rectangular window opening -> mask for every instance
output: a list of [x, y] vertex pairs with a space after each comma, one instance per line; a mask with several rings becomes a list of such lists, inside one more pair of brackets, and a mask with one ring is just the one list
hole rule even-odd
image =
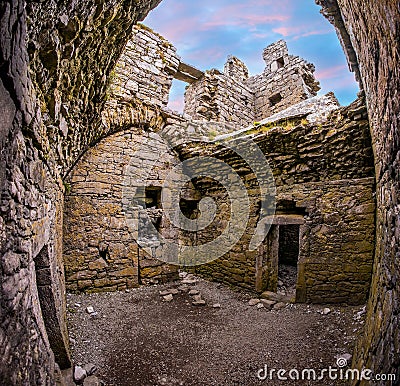
[[284, 58], [282, 57], [278, 59], [277, 58], [276, 64], [277, 62], [277, 68], [280, 69], [278, 68], [283, 68], [285, 64], [284, 62]]
[[157, 187], [151, 186], [145, 188], [145, 198], [146, 208], [162, 209], [161, 208], [161, 187]]
[[181, 198], [180, 201], [180, 208], [185, 217], [189, 219], [197, 219], [199, 215], [198, 205], [199, 201], [200, 200], [189, 200]]

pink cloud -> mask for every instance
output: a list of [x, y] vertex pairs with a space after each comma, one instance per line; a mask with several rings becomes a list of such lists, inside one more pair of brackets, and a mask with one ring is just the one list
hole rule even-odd
[[209, 17], [202, 26], [202, 28], [207, 30], [215, 27], [228, 26], [255, 27], [254, 26], [269, 24], [276, 22], [282, 22], [290, 19], [290, 15], [288, 14], [287, 9], [279, 7], [270, 0], [267, 1], [269, 8], [269, 13], [263, 12], [265, 6], [265, 2], [256, 0], [250, 2], [233, 4], [227, 5], [216, 10], [207, 15]]
[[252, 36], [252, 38], [259, 39], [265, 39], [271, 36], [269, 35], [271, 34], [265, 33], [254, 33], [250, 36]]
[[274, 28], [273, 31], [275, 33], [282, 35], [286, 37], [298, 32], [299, 27], [280, 27], [278, 28]]
[[312, 36], [323, 35], [334, 33], [332, 30], [325, 29], [327, 30], [316, 30], [307, 32], [303, 34], [298, 35], [293, 38], [293, 40], [296, 40], [300, 38]]
[[210, 57], [214, 60], [213, 61], [220, 59], [226, 56], [224, 52], [220, 47], [217, 46], [215, 47], [204, 48], [202, 46], [199, 50], [191, 51], [187, 52], [185, 55], [185, 60], [193, 61], [201, 63], [205, 61], [208, 62]]
[[273, 29], [273, 32], [281, 35], [285, 37], [285, 38], [289, 37], [293, 37], [293, 41], [303, 37], [322, 35], [333, 33], [332, 29], [325, 28], [308, 31], [309, 25], [294, 25], [292, 26], [284, 26]]
[[355, 78], [354, 74], [348, 71], [343, 70], [343, 72], [338, 74], [336, 77], [334, 77], [327, 79], [321, 81], [324, 87], [324, 89], [337, 91], [341, 90], [345, 90], [349, 89], [349, 85], [356, 85]]
[[195, 17], [186, 18], [188, 17], [180, 19], [176, 24], [170, 24], [166, 25], [162, 32], [165, 37], [169, 40], [175, 43], [184, 38], [189, 34], [199, 29], [199, 20]]
[[288, 15], [279, 14], [273, 15], [254, 14], [249, 14], [235, 15], [231, 17], [224, 12], [216, 15], [209, 22], [205, 23], [202, 27], [204, 29], [209, 29], [214, 27], [225, 26], [243, 26], [252, 27], [260, 25], [268, 24], [279, 21], [281, 22], [285, 21], [289, 19]]
[[332, 79], [340, 77], [341, 77], [345, 74], [346, 76], [348, 73], [347, 69], [345, 65], [338, 65], [340, 66], [336, 66], [316, 71], [315, 75], [317, 79], [321, 80]]
[[354, 74], [349, 72], [348, 74], [343, 74], [343, 76], [341, 79], [337, 80], [334, 81], [331, 88], [337, 90], [341, 90], [341, 89], [345, 90], [349, 88], [349, 84], [355, 83], [355, 78]]
[[255, 6], [262, 7], [269, 7], [269, 8], [273, 7], [275, 8], [280, 6], [280, 8], [285, 9], [286, 9], [288, 5], [290, 5], [291, 0], [282, 0], [278, 2], [277, 2], [274, 0], [251, 0], [249, 1], [248, 2], [248, 6], [255, 7]]

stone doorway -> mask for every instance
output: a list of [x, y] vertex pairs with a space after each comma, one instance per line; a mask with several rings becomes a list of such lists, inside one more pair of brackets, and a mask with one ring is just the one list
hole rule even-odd
[[302, 245], [302, 236], [304, 232], [304, 214], [299, 214], [287, 213], [283, 214], [278, 212], [273, 218], [271, 227], [257, 259], [256, 274], [256, 289], [260, 292], [265, 290], [280, 293], [289, 299], [301, 302], [304, 297], [304, 270], [301, 257]]
[[296, 289], [298, 272], [297, 268], [298, 264], [300, 249], [300, 225], [298, 224], [279, 225], [278, 236], [278, 278], [277, 289], [278, 293], [281, 293], [292, 298], [296, 296]]

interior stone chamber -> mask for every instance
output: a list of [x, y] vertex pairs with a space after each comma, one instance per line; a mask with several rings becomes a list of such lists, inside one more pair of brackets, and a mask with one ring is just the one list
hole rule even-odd
[[[252, 139], [266, 156], [275, 179], [277, 212], [265, 241], [254, 251], [249, 252], [247, 231], [230, 252], [210, 264], [195, 268], [200, 275], [259, 291], [277, 289], [280, 262], [297, 259], [296, 300], [302, 302], [367, 303], [366, 327], [356, 346], [352, 367], [372, 369], [376, 373], [394, 373], [400, 380], [399, 317], [400, 174], [399, 95], [400, 11], [398, 1], [317, 0], [325, 17], [335, 26], [351, 70], [356, 74], [361, 90], [358, 99], [348, 107], [339, 107], [333, 94], [317, 98], [318, 85], [312, 64], [289, 54], [282, 40], [264, 50], [265, 72], [250, 78], [245, 64], [231, 56], [222, 70], [201, 71], [181, 60], [170, 42], [138, 23], [161, 1], [34, 2], [11, 0], [0, 3], [0, 112], [0, 186], [1, 192], [0, 219], [1, 281], [0, 373], [3, 384], [24, 385], [54, 385], [60, 369], [71, 365], [65, 315], [65, 290], [116, 290], [173, 278], [177, 274], [174, 266], [158, 263], [156, 247], [151, 257], [142, 252], [132, 238], [120, 206], [125, 164], [144, 165], [151, 160], [155, 172], [144, 187], [144, 199], [149, 206], [142, 208], [165, 237], [194, 244], [207, 241], [211, 232], [199, 232], [196, 237], [174, 228], [165, 218], [157, 199], [166, 174], [178, 162], [212, 154], [241, 175], [251, 198], [248, 231], [252, 231], [260, 218], [259, 186], [253, 173], [232, 152], [222, 146], [224, 141]], [[224, 209], [227, 195], [216, 182], [198, 178], [187, 190], [185, 212], [195, 216], [197, 200], [209, 195]], [[165, 109], [173, 78], [187, 82], [185, 115], [178, 115]], [[188, 133], [199, 141], [183, 147]], [[226, 221], [224, 210], [219, 210], [219, 222]], [[158, 157], [161, 148], [166, 150], [163, 157]]]

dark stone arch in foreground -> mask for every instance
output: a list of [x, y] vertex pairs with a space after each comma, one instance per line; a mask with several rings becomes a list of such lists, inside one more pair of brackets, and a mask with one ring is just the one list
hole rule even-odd
[[393, 0], [384, 0], [377, 2], [358, 0], [317, 0], [323, 7], [323, 13], [335, 26], [351, 67], [359, 76], [362, 87], [366, 95], [374, 151], [377, 189], [376, 240], [374, 271], [367, 311], [367, 319], [364, 335], [358, 343], [353, 364], [359, 368], [365, 367], [372, 369], [376, 373], [395, 373], [398, 383], [400, 379], [400, 251], [400, 100], [399, 96], [400, 86], [400, 2]]

